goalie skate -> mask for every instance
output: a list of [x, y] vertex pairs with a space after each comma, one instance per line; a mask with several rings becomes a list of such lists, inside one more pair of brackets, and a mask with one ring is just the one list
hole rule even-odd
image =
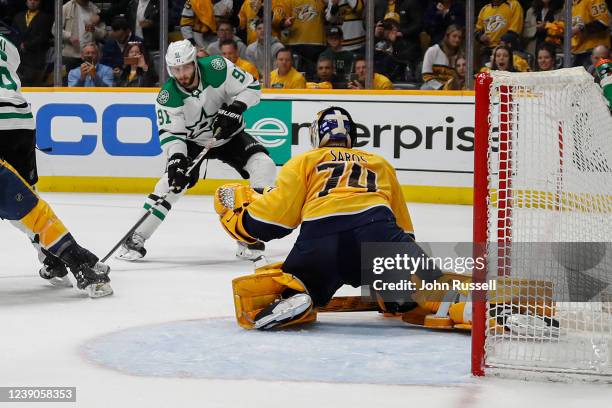
[[308, 311], [312, 305], [312, 300], [308, 294], [303, 293], [299, 293], [288, 298], [277, 301], [271, 304], [259, 312], [255, 318], [254, 328], [261, 330], [266, 330], [287, 322], [299, 317], [304, 313]]
[[265, 250], [265, 244], [259, 241], [254, 244], [246, 244], [237, 240], [238, 247], [237, 245], [236, 257], [240, 259], [253, 261], [254, 262], [262, 260], [266, 261], [265, 260], [264, 252]]
[[131, 261], [137, 260], [143, 258], [147, 252], [144, 246], [145, 239], [140, 235], [136, 233], [126, 239], [120, 248], [115, 258], [120, 260]]

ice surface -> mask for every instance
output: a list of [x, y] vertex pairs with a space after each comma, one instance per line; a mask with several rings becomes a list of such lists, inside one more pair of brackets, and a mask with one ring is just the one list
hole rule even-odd
[[[321, 315], [320, 322], [308, 329], [278, 333], [254, 333], [242, 331], [232, 324], [231, 278], [250, 272], [250, 263], [234, 259], [235, 245], [217, 225], [210, 197], [185, 196], [175, 207], [156, 235], [147, 243], [148, 255], [141, 263], [110, 262], [115, 296], [101, 299], [87, 299], [72, 290], [53, 288], [37, 276], [38, 265], [35, 253], [23, 235], [6, 222], [0, 223], [0, 386], [77, 386], [77, 404], [52, 404], [56, 407], [308, 407], [515, 407], [526, 406], [553, 407], [612, 407], [612, 386], [600, 386], [532, 383], [493, 379], [472, 379], [468, 371], [468, 336], [451, 333], [434, 333], [405, 326], [399, 321], [386, 320], [373, 313]], [[134, 222], [143, 197], [132, 195], [44, 194], [81, 244], [102, 256]], [[466, 206], [409, 205], [418, 238], [424, 241], [469, 241], [471, 237], [471, 208]], [[290, 249], [294, 235], [268, 245], [272, 260], [281, 260]], [[31, 404], [5, 404], [1, 407], [27, 407]], [[193, 358], [209, 363], [207, 372]], [[179, 371], [190, 365], [191, 373], [182, 376]], [[342, 293], [355, 293], [350, 287]]]

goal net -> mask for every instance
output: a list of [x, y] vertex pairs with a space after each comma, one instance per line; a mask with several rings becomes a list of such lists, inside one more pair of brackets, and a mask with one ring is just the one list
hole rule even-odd
[[474, 272], [475, 280], [496, 280], [498, 291], [475, 297], [473, 304], [473, 335], [472, 370], [475, 375], [499, 374], [524, 378], [543, 376], [553, 380], [569, 377], [597, 381], [612, 381], [612, 117], [599, 87], [582, 67], [547, 72], [525, 73], [492, 72], [478, 76], [476, 88], [474, 243], [484, 243], [480, 254], [486, 256], [486, 268]]

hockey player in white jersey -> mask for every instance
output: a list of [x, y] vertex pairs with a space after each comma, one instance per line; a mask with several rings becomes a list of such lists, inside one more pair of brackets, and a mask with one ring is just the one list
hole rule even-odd
[[78, 288], [85, 291], [90, 297], [102, 297], [113, 293], [108, 276], [110, 269], [107, 265], [99, 262], [97, 257], [86, 249], [79, 246], [68, 230], [57, 217], [47, 203], [39, 197], [35, 190], [35, 185], [38, 180], [35, 150], [36, 144], [34, 119], [29, 105], [21, 92], [21, 84], [16, 71], [21, 63], [17, 47], [0, 34], [0, 218], [9, 220], [12, 224], [27, 234], [36, 249], [43, 265], [39, 272], [40, 276], [55, 285], [73, 286], [67, 276], [69, 268], [74, 274]]
[[[250, 186], [255, 189], [262, 189], [274, 184], [276, 168], [265, 147], [244, 131], [245, 125], [242, 112], [260, 102], [261, 89], [258, 81], [228, 60], [219, 56], [196, 58], [196, 50], [188, 40], [170, 43], [165, 58], [170, 77], [162, 87], [158, 95], [156, 105], [160, 142], [167, 159], [166, 172], [156, 185], [153, 193], [146, 198], [142, 215], [164, 194], [169, 193], [147, 219], [123, 243], [116, 258], [130, 261], [142, 258], [146, 253], [144, 245], [165, 218], [172, 207], [188, 189], [195, 185], [199, 177], [199, 165], [187, 175], [187, 171], [193, 159], [206, 147], [211, 147], [205, 159], [219, 159], [232, 167], [245, 179], [249, 179]], [[239, 242], [237, 257], [254, 260], [263, 254], [263, 242], [248, 246]]]

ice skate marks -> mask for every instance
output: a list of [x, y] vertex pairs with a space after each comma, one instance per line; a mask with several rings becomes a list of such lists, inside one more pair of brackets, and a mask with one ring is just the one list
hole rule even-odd
[[143, 376], [183, 378], [326, 382], [402, 385], [449, 385], [473, 382], [469, 373], [470, 337], [455, 333], [433, 332], [407, 326], [394, 319], [385, 319], [374, 313], [362, 313], [357, 316], [325, 315], [315, 324], [292, 330], [264, 332], [242, 330], [229, 317], [175, 322], [133, 328], [105, 335], [88, 342], [82, 346], [83, 354], [88, 361], [131, 375]]

